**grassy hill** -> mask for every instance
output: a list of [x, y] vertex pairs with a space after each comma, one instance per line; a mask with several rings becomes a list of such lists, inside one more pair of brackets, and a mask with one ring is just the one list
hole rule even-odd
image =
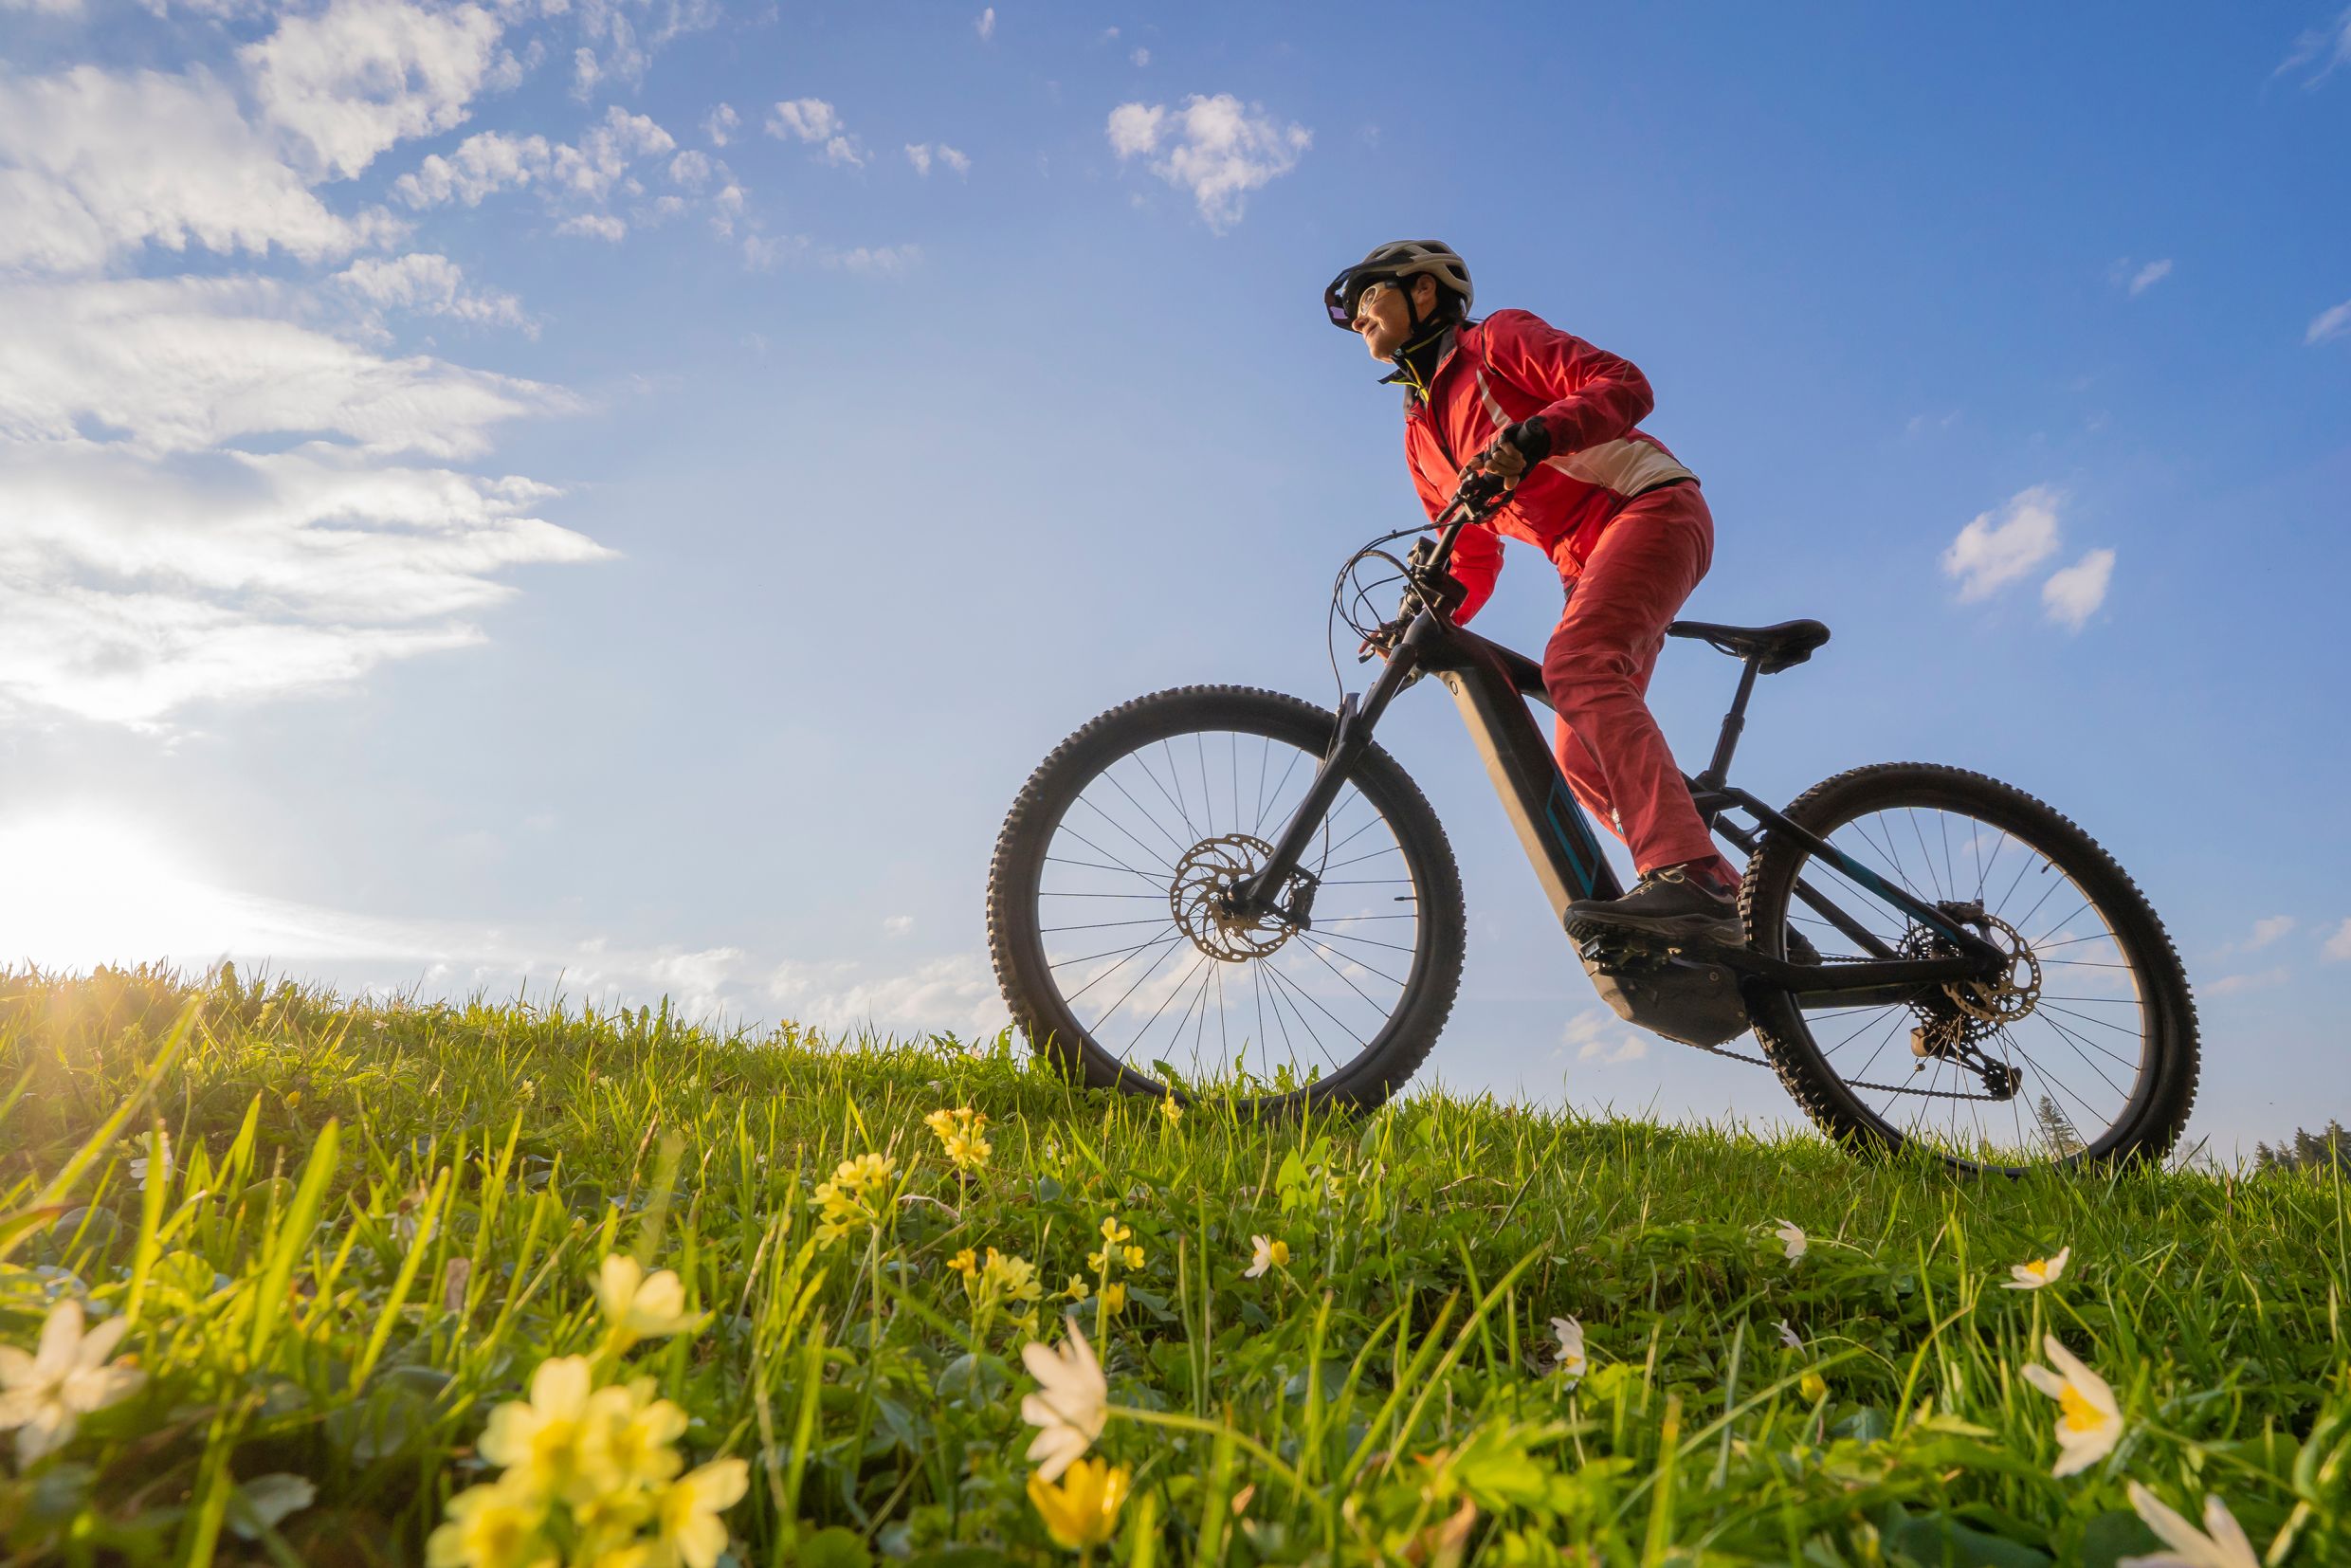
[[[2106, 1563], [2158, 1547], [2130, 1500], [2134, 1484], [2193, 1521], [2219, 1498], [2268, 1563], [2351, 1562], [2351, 1207], [2340, 1176], [2144, 1173], [1978, 1185], [1914, 1165], [1862, 1164], [1806, 1138], [1775, 1142], [1428, 1097], [1359, 1120], [1271, 1126], [1069, 1089], [1004, 1042], [835, 1046], [801, 1031], [721, 1039], [659, 1011], [568, 1017], [532, 1007], [367, 1005], [278, 985], [107, 972], [82, 981], [0, 974], [0, 1344], [49, 1357], [0, 1354], [0, 1536], [24, 1560], [689, 1564], [1058, 1561]], [[1086, 1460], [1047, 1486], [1029, 1457], [1030, 1340], [1073, 1355], [1071, 1322], [1107, 1373], [1107, 1414]], [[2104, 1382], [2060, 1402], [2028, 1379], [2052, 1335]], [[1064, 1413], [1091, 1427], [1084, 1377], [1047, 1360]], [[2013, 1267], [2068, 1249], [2047, 1287], [2008, 1290]], [[2120, 1440], [2059, 1478], [2061, 1417], [2088, 1450]], [[1585, 1359], [1562, 1371], [1555, 1318], [1580, 1324]]]

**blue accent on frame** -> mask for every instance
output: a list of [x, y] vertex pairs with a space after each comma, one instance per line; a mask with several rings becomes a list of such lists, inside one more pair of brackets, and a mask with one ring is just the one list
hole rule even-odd
[[1597, 858], [1585, 844], [1579, 809], [1562, 782], [1555, 779], [1545, 808], [1545, 819], [1558, 841], [1566, 851], [1581, 897], [1591, 897], [1595, 891], [1595, 866]]

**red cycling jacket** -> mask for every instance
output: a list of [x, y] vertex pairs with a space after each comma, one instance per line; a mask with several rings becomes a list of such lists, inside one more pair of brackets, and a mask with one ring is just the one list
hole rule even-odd
[[1489, 597], [1502, 563], [1502, 534], [1537, 545], [1568, 578], [1576, 577], [1606, 525], [1630, 498], [1666, 482], [1695, 479], [1659, 441], [1635, 428], [1654, 406], [1648, 379], [1633, 364], [1562, 332], [1525, 311], [1503, 310], [1457, 328], [1428, 384], [1428, 400], [1409, 392], [1404, 448], [1416, 486], [1432, 520], [1459, 483], [1459, 464], [1485, 448], [1509, 425], [1540, 413], [1553, 435], [1553, 455], [1527, 472], [1507, 502], [1485, 523], [1462, 530], [1449, 568], [1468, 593], [1455, 618], [1465, 624]]

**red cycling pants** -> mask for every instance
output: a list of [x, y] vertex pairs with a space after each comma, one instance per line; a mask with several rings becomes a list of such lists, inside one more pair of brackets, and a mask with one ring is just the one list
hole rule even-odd
[[1681, 483], [1650, 491], [1629, 501], [1606, 526], [1570, 588], [1566, 610], [1546, 648], [1542, 670], [1557, 719], [1557, 757], [1577, 799], [1629, 846], [1639, 873], [1719, 854], [1645, 699], [1670, 622], [1710, 565], [1713, 543], [1711, 514], [1696, 483]]

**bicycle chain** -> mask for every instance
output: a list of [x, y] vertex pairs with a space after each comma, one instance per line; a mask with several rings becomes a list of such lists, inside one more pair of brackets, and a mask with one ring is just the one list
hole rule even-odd
[[[1996, 1102], [2001, 1097], [1989, 1094], [1971, 1094], [1956, 1091], [1923, 1090], [1912, 1087], [1882, 1085], [1862, 1081], [1844, 1081], [1851, 1087], [1929, 1098]], [[1774, 1067], [1767, 1059], [1714, 1047], [1703, 1048], [1707, 1053], [1758, 1066]]]

